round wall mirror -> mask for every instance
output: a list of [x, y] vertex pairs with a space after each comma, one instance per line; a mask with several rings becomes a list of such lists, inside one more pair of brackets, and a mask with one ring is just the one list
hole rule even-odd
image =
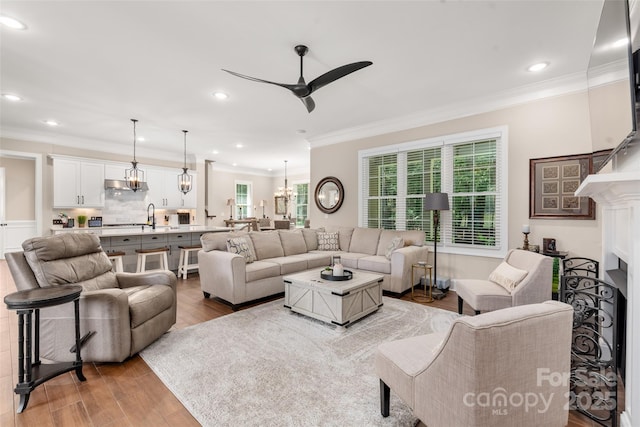
[[341, 206], [344, 199], [344, 189], [340, 180], [334, 177], [326, 177], [321, 180], [316, 187], [315, 192], [315, 202], [318, 208], [324, 213], [335, 213]]

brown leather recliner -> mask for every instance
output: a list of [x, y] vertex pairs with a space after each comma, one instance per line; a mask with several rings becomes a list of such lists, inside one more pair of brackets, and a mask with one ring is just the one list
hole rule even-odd
[[[23, 244], [23, 252], [6, 253], [5, 257], [18, 290], [73, 284], [81, 285], [83, 289], [80, 299], [80, 315], [81, 337], [90, 332], [95, 332], [82, 346], [82, 359], [86, 362], [120, 362], [142, 350], [168, 330], [176, 321], [176, 275], [169, 271], [158, 271], [142, 273], [116, 273], [112, 271], [112, 264], [103, 250], [98, 237], [93, 234], [69, 234], [27, 239]], [[74, 316], [72, 303], [40, 309], [40, 355], [46, 359], [58, 361], [72, 361], [76, 354], [69, 352], [74, 342]]]

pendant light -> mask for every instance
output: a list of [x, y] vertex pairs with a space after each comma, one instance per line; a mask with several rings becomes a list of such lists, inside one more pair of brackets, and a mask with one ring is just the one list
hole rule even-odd
[[186, 163], [186, 140], [187, 130], [183, 130], [184, 136], [184, 162], [183, 173], [178, 175], [178, 185], [179, 189], [182, 193], [186, 195], [192, 188], [192, 176], [187, 173], [188, 169]]
[[132, 168], [127, 169], [125, 172], [125, 178], [128, 188], [135, 192], [142, 188], [144, 181], [144, 171], [137, 167], [136, 154], [136, 127], [137, 119], [130, 119], [133, 123], [133, 134], [134, 138], [133, 141], [134, 150], [133, 155]]

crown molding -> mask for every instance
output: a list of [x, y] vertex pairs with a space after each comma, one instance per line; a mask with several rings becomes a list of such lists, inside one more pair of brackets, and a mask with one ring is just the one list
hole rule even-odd
[[370, 123], [333, 132], [309, 139], [312, 148], [340, 143], [420, 127], [506, 108], [525, 103], [566, 94], [587, 90], [587, 82], [586, 73], [575, 73], [497, 93], [488, 97], [480, 97], [454, 103], [433, 109], [420, 111], [409, 115]]

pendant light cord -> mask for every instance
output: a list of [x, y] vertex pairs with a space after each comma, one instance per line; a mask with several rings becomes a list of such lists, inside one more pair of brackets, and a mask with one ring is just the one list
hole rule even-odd
[[136, 163], [137, 163], [136, 158], [136, 139], [137, 141], [136, 132], [136, 122], [139, 120], [135, 119], [131, 119], [131, 120], [133, 123], [133, 132], [134, 138], [133, 142], [134, 142], [133, 162]]
[[186, 136], [188, 131], [187, 130], [183, 130], [184, 134], [184, 167], [185, 171], [187, 169], [186, 164]]

